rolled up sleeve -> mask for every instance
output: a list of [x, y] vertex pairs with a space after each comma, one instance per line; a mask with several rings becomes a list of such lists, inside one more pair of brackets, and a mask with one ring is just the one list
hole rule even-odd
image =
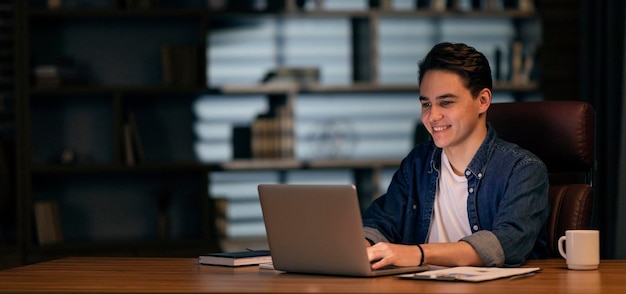
[[476, 251], [480, 257], [483, 262], [484, 266], [489, 267], [501, 267], [504, 265], [505, 257], [504, 251], [498, 239], [495, 234], [490, 231], [483, 230], [485, 231], [479, 231], [471, 235], [466, 236], [460, 240], [469, 243]]

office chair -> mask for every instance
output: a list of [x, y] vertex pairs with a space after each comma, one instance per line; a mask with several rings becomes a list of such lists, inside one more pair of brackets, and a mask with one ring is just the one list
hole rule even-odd
[[546, 226], [548, 233], [548, 246], [550, 257], [559, 257], [557, 242], [559, 237], [564, 235], [566, 230], [577, 229], [591, 229], [593, 189], [595, 171], [595, 139], [594, 110], [590, 104], [578, 101], [537, 101], [533, 102], [493, 103], [487, 113], [487, 120], [494, 128], [500, 138], [516, 144], [532, 152], [544, 161], [547, 167], [550, 179], [549, 195], [551, 207], [551, 211]]

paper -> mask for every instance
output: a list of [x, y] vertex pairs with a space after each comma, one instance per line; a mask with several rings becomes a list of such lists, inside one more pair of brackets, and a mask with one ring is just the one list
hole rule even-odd
[[530, 274], [540, 271], [540, 268], [520, 268], [470, 267], [451, 267], [453, 268], [448, 268], [433, 270], [412, 274], [408, 274], [398, 275], [397, 277], [405, 279], [428, 280], [457, 281], [479, 282], [508, 277], [513, 277]]

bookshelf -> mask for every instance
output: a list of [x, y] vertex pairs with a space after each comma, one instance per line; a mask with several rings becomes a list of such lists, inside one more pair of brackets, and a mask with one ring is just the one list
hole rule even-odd
[[[48, 10], [45, 1], [20, 1], [19, 24], [24, 33], [19, 40], [19, 49], [29, 53], [18, 56], [18, 63], [28, 70], [19, 73], [20, 103], [16, 106], [19, 116], [18, 197], [19, 207], [18, 230], [19, 247], [24, 263], [71, 254], [152, 255], [197, 256], [198, 252], [219, 250], [220, 245], [213, 211], [216, 205], [209, 196], [212, 188], [211, 174], [227, 171], [277, 171], [277, 181], [283, 181], [287, 172], [306, 170], [328, 172], [350, 170], [358, 186], [363, 207], [378, 193], [383, 170], [396, 167], [402, 156], [374, 158], [299, 158], [294, 154], [256, 158], [231, 158], [214, 161], [201, 159], [195, 149], [197, 139], [192, 127], [197, 118], [191, 106], [203, 95], [234, 96], [252, 94], [264, 96], [269, 105], [275, 99], [278, 108], [286, 106], [288, 119], [297, 119], [293, 108], [309, 95], [414, 94], [420, 89], [413, 83], [385, 83], [380, 79], [385, 70], [380, 61], [378, 24], [384, 19], [423, 19], [435, 22], [458, 19], [495, 19], [514, 22], [514, 28], [522, 28], [524, 22], [537, 22], [539, 16], [534, 12], [510, 9], [498, 11], [464, 11], [396, 10], [386, 4], [364, 9], [333, 10], [322, 8], [302, 10], [289, 0], [285, 6], [263, 11], [236, 8], [220, 10], [209, 10], [205, 1], [160, 1], [160, 5], [146, 8], [131, 8], [118, 1], [92, 1]], [[234, 84], [212, 85], [213, 76], [200, 65], [190, 77], [180, 77], [188, 71], [169, 71], [172, 51], [180, 49], [193, 57], [185, 68], [210, 62], [204, 54], [195, 54], [207, 46], [207, 36], [225, 19], [247, 19], [256, 17], [310, 19], [322, 22], [338, 18], [347, 20], [350, 33], [349, 82], [344, 84], [311, 83], [297, 84]], [[64, 235], [62, 244], [38, 245], [32, 207], [36, 201], [57, 201]], [[495, 91], [510, 93], [514, 99], [522, 100], [541, 93], [538, 80], [523, 83], [497, 82]], [[34, 76], [37, 68], [62, 70], [59, 64], [75, 66], [80, 79], [42, 80]], [[128, 150], [136, 147], [129, 162]]]
[[16, 121], [15, 110], [16, 98], [15, 91], [17, 82], [15, 77], [19, 70], [15, 62], [16, 57], [19, 53], [13, 50], [16, 43], [17, 27], [15, 19], [15, 8], [14, 1], [2, 1], [0, 5], [0, 251], [7, 254], [0, 254], [0, 270], [6, 264], [10, 266], [19, 264], [19, 260], [15, 257], [18, 252], [15, 237], [16, 204], [15, 193], [15, 172], [16, 167], [15, 150], [15, 139]]

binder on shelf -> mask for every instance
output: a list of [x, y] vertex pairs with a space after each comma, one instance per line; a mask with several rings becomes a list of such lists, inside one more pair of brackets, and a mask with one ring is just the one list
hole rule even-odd
[[63, 235], [60, 218], [58, 203], [54, 201], [38, 201], [34, 203], [34, 212], [37, 235], [39, 244], [42, 245], [48, 245], [63, 243]]

